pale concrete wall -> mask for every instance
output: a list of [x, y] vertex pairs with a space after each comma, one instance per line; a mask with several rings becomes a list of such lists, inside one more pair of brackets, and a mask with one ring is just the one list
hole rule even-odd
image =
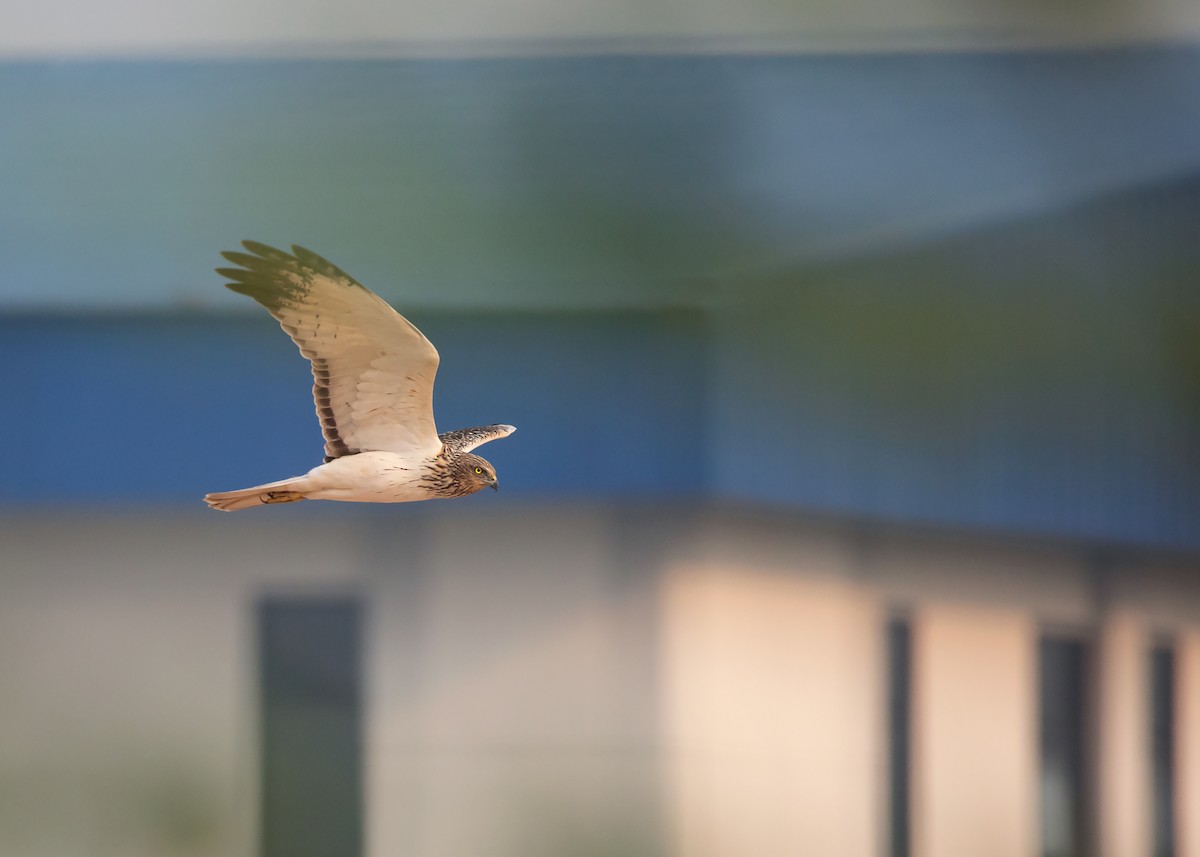
[[1115, 609], [1102, 620], [1099, 632], [1099, 669], [1097, 679], [1097, 793], [1098, 841], [1101, 857], [1142, 857], [1149, 854], [1151, 847], [1148, 694], [1148, 640], [1143, 623], [1135, 614]]
[[924, 857], [956, 857], [967, 853], [981, 857], [1025, 857], [1037, 850], [1036, 627], [1025, 613], [974, 606], [937, 604], [919, 608], [914, 618], [912, 667], [913, 679], [912, 829], [914, 854]]
[[652, 614], [647, 610], [648, 582], [624, 574], [610, 516], [591, 510], [567, 510], [528, 515], [442, 516], [425, 520], [418, 532], [386, 537], [397, 554], [415, 545], [416, 561], [401, 573], [380, 569], [371, 585], [372, 624], [369, 673], [373, 682], [368, 715], [368, 841], [370, 854], [427, 857], [580, 853], [654, 853], [657, 848], [658, 781], [655, 745]]
[[747, 854], [820, 854], [829, 857], [873, 857], [879, 849], [878, 780], [883, 705], [882, 644], [883, 613], [877, 597], [852, 583], [816, 579], [759, 568], [696, 564], [671, 568], [663, 582], [663, 646], [664, 740], [667, 745], [671, 853], [699, 857], [736, 857]]
[[1176, 816], [1178, 823], [1177, 857], [1200, 857], [1200, 628], [1179, 634], [1176, 640], [1177, 663], [1176, 686], [1177, 797]]
[[996, 539], [919, 535], [776, 515], [549, 505], [328, 513], [315, 506], [233, 516], [73, 515], [0, 519], [0, 851], [21, 857], [254, 854], [257, 808], [254, 601], [267, 593], [361, 592], [366, 605], [366, 827], [368, 854], [534, 856], [586, 851], [683, 857], [774, 852], [877, 857], [886, 841], [884, 625], [890, 608], [904, 608], [914, 621], [912, 798], [916, 856], [1032, 854], [1036, 847], [1036, 640], [1040, 627], [1073, 628], [1098, 635], [1098, 814], [1104, 854], [1135, 857], [1148, 847], [1146, 648], [1151, 633], [1172, 632], [1179, 641], [1179, 782], [1182, 855], [1195, 854], [1200, 612], [1188, 564], [1117, 569], [1100, 590], [1083, 552], [1061, 545], [1015, 546]]
[[251, 855], [257, 851], [257, 693], [254, 603], [264, 595], [361, 594], [366, 608], [366, 831], [369, 853], [418, 855], [536, 854], [620, 846], [623, 853], [656, 853], [658, 824], [652, 581], [630, 571], [637, 547], [620, 540], [610, 510], [522, 510], [512, 515], [411, 513], [355, 516], [300, 509], [272, 515], [99, 518], [87, 515], [0, 522], [0, 853], [17, 857]]
[[72, 516], [0, 521], [0, 853], [19, 857], [221, 855], [253, 854], [257, 814], [255, 692], [252, 604], [257, 595], [269, 586], [337, 586], [353, 579], [359, 558], [353, 526], [315, 530], [279, 519], [230, 522], [222, 528], [151, 514], [138, 517]]

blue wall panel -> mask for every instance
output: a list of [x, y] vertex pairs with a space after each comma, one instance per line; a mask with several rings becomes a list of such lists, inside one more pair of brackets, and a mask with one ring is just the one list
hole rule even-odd
[[[1128, 279], [1140, 287], [1109, 290], [1090, 276], [1084, 282], [1030, 259], [1029, 245], [1014, 230], [984, 241], [992, 250], [1025, 257], [1025, 269], [1015, 276], [968, 270], [949, 248], [816, 273], [767, 285], [715, 322], [711, 487], [720, 496], [882, 518], [1069, 536], [1096, 540], [1200, 548], [1200, 316], [1200, 295], [1193, 284], [1200, 267], [1180, 267], [1177, 279], [1145, 273]], [[1043, 222], [1023, 227], [1045, 238], [1050, 225]]]
[[[206, 491], [234, 488], [298, 474], [320, 463], [322, 442], [313, 409], [307, 363], [266, 314], [256, 317], [166, 315], [88, 318], [23, 316], [0, 319], [0, 357], [10, 369], [9, 410], [0, 432], [9, 459], [0, 476], [0, 502], [8, 504], [147, 502], [195, 505]], [[435, 398], [440, 430], [497, 422], [514, 423], [519, 432], [480, 451], [498, 467], [502, 492], [520, 495], [623, 496], [693, 494], [703, 489], [705, 352], [702, 321], [693, 313], [643, 315], [589, 314], [412, 316], [443, 354]]]
[[[480, 450], [498, 467], [503, 497], [734, 500], [908, 520], [1200, 549], [1200, 432], [1169, 392], [1155, 385], [1155, 360], [1142, 363], [1138, 390], [1110, 379], [1026, 374], [1004, 380], [1002, 363], [978, 365], [959, 380], [912, 365], [885, 345], [858, 368], [846, 362], [845, 328], [829, 313], [803, 326], [795, 310], [782, 304], [725, 315], [711, 323], [692, 313], [413, 315], [443, 354], [436, 399], [440, 428], [511, 421], [519, 432]], [[6, 417], [0, 435], [8, 459], [0, 472], [0, 507], [94, 506], [200, 508], [201, 494], [300, 474], [321, 461], [321, 440], [312, 406], [307, 365], [271, 319], [263, 316], [163, 315], [92, 317], [11, 316], [0, 320], [0, 357], [9, 368]], [[992, 352], [980, 330], [955, 356], [961, 364]], [[974, 372], [1000, 371], [993, 386], [974, 384]]]

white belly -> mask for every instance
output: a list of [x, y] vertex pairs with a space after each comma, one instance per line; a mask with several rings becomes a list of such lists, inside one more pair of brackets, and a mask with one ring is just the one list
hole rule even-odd
[[395, 453], [374, 451], [341, 457], [312, 469], [306, 476], [305, 493], [310, 498], [342, 501], [379, 503], [420, 501], [434, 497], [420, 480], [430, 465], [429, 459], [406, 457]]

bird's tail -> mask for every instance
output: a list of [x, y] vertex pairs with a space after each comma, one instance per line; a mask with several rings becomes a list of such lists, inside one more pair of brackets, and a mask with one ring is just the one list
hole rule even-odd
[[306, 499], [305, 487], [306, 477], [301, 476], [289, 479], [233, 491], [212, 493], [205, 495], [204, 500], [212, 508], [222, 511], [235, 511], [261, 505], [288, 503]]

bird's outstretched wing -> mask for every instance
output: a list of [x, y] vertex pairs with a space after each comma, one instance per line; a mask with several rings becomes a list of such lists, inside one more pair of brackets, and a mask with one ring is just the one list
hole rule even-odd
[[241, 268], [217, 268], [231, 290], [250, 296], [268, 309], [312, 364], [314, 398], [325, 441], [326, 459], [372, 450], [433, 456], [441, 449], [432, 409], [432, 392], [440, 355], [420, 331], [392, 307], [328, 261], [301, 247], [293, 246], [293, 255], [257, 242], [244, 241], [248, 253], [225, 252], [221, 255]]
[[441, 434], [440, 439], [444, 444], [446, 452], [452, 457], [472, 450], [481, 445], [490, 441], [508, 436], [516, 430], [512, 425], [497, 424], [484, 427], [462, 429]]

